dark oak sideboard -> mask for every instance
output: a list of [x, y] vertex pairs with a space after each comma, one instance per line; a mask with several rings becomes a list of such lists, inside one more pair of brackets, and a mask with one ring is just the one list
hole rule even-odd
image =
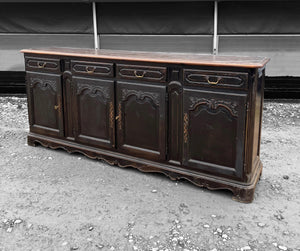
[[211, 189], [227, 189], [232, 191], [234, 199], [243, 202], [252, 202], [254, 195], [254, 191], [262, 171], [262, 165], [259, 157], [262, 114], [265, 65], [269, 59], [258, 57], [236, 57], [175, 53], [159, 53], [85, 49], [59, 48], [22, 50], [25, 60], [30, 130], [27, 143], [33, 147], [37, 143], [54, 149], [62, 148], [70, 152], [80, 152], [91, 158], [106, 160], [109, 164], [124, 167], [131, 166], [145, 172], [161, 172], [173, 179], [184, 178], [197, 185]]

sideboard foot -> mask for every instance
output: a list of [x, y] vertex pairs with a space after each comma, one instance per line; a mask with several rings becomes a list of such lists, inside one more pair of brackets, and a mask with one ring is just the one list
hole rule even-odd
[[253, 201], [254, 197], [255, 187], [254, 188], [248, 189], [242, 189], [236, 188], [234, 192], [233, 190], [233, 195], [232, 199], [239, 202], [244, 203], [251, 203]]
[[239, 202], [246, 203], [250, 203], [253, 201], [254, 197], [255, 189], [257, 184], [261, 177], [262, 171], [262, 164], [259, 160], [258, 164], [258, 168], [257, 166], [256, 172], [254, 176], [253, 182], [247, 187], [237, 187], [232, 190], [233, 194], [233, 195], [232, 199]]
[[27, 139], [27, 143], [29, 146], [33, 146], [33, 147], [37, 146], [37, 144], [34, 139], [28, 136]]

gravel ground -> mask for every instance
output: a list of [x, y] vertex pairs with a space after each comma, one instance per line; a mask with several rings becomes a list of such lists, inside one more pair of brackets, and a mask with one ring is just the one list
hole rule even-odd
[[22, 97], [0, 97], [0, 250], [118, 250], [122, 251], [133, 250], [151, 251], [192, 250], [218, 251], [223, 250], [300, 250], [300, 124], [300, 100], [275, 102], [271, 100], [265, 101], [261, 145], [261, 158], [264, 166], [262, 178], [257, 186], [254, 202], [250, 204], [244, 204], [232, 201], [230, 191], [211, 191], [197, 187], [185, 181], [175, 182], [160, 174], [143, 173], [131, 168], [124, 169], [110, 166], [100, 161], [91, 160], [79, 154], [69, 154], [61, 150], [52, 150], [41, 147], [30, 147], [25, 143], [28, 130], [26, 98]]

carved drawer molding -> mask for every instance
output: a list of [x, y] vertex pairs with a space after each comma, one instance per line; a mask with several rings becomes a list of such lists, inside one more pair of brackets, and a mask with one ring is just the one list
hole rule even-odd
[[166, 67], [157, 67], [149, 66], [133, 65], [129, 65], [117, 64], [117, 68], [116, 69], [117, 73], [117, 77], [121, 79], [130, 79], [143, 81], [162, 82], [166, 82], [166, 73], [167, 71]]
[[183, 73], [184, 77], [184, 83], [188, 85], [195, 85], [208, 86], [214, 88], [228, 88], [243, 89], [247, 89], [248, 87], [248, 73], [237, 72], [227, 71], [229, 72], [221, 71], [212, 71], [204, 70], [188, 69], [184, 69]]

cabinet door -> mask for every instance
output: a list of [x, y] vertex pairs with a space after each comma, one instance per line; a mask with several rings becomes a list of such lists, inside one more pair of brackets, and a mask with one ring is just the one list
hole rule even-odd
[[165, 159], [166, 135], [166, 107], [165, 103], [166, 87], [164, 86], [141, 84], [122, 82], [117, 82], [117, 107], [118, 111], [117, 122], [117, 135], [118, 147], [121, 152], [127, 153], [133, 155], [156, 160], [161, 160]]
[[76, 141], [89, 145], [106, 147], [110, 148], [114, 147], [115, 114], [114, 113], [114, 82], [109, 80], [91, 79], [92, 78], [73, 77], [72, 81], [75, 88], [75, 107], [74, 118], [75, 132], [73, 132]]
[[41, 134], [58, 137], [64, 135], [64, 129], [63, 120], [61, 79], [61, 75], [55, 74], [37, 73], [31, 72], [27, 72], [26, 79], [27, 77], [27, 85], [28, 101], [29, 115], [30, 131]]
[[244, 154], [244, 150], [246, 98], [246, 94], [240, 94], [215, 92], [184, 89], [183, 124], [183, 137], [184, 147], [183, 152], [184, 158], [183, 162], [186, 167], [194, 170], [198, 170], [222, 176], [228, 176], [242, 178], [243, 172]]

